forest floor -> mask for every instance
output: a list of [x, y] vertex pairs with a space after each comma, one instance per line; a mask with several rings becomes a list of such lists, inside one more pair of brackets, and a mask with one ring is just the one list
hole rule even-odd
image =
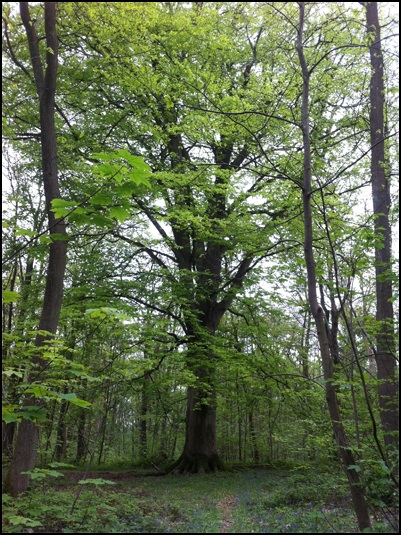
[[[15, 501], [6, 497], [3, 520], [3, 532], [26, 533], [309, 533], [357, 533], [357, 525], [345, 479], [342, 473], [326, 469], [305, 467], [296, 470], [269, 468], [246, 469], [201, 475], [171, 475], [155, 477], [159, 473], [136, 469], [92, 471], [88, 473], [72, 470], [63, 470], [63, 477], [47, 477], [36, 483], [26, 496]], [[394, 532], [383, 520], [375, 523], [374, 532]]]

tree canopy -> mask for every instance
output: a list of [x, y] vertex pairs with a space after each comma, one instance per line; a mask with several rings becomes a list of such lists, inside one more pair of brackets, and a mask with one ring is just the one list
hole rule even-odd
[[397, 26], [390, 3], [178, 2], [69, 2], [37, 4], [3, 4], [3, 172], [8, 183], [3, 214], [3, 350], [4, 365], [3, 450], [12, 458], [4, 489], [15, 496], [26, 489], [37, 460], [35, 441], [22, 455], [30, 461], [21, 465], [21, 447], [29, 442], [23, 428], [40, 443], [42, 466], [52, 461], [101, 462], [109, 458], [162, 465], [171, 471], [199, 473], [220, 470], [232, 462], [340, 462], [347, 475], [360, 529], [371, 528], [371, 508], [377, 505], [371, 483], [377, 466], [385, 466], [387, 493], [396, 488], [398, 431], [397, 378], [397, 264], [391, 241], [397, 226], [398, 117], [394, 36]]

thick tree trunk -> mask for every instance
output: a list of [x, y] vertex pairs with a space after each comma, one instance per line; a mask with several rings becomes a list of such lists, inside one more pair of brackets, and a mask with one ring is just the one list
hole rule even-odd
[[175, 470], [181, 473], [185, 472], [198, 473], [213, 472], [225, 468], [217, 452], [216, 437], [216, 404], [215, 379], [215, 360], [212, 348], [205, 338], [209, 336], [214, 336], [214, 329], [204, 325], [204, 329], [192, 341], [188, 350], [187, 365], [197, 379], [196, 384], [189, 387], [188, 392], [186, 419], [186, 434], [183, 452], [177, 462], [172, 466], [171, 470]]
[[[47, 212], [50, 231], [50, 235], [66, 235], [65, 221], [56, 221], [51, 208], [52, 200], [60, 197], [58, 179], [56, 137], [54, 118], [55, 98], [58, 60], [58, 40], [56, 32], [56, 2], [44, 2], [46, 43], [47, 48], [45, 73], [43, 69], [38, 38], [34, 24], [30, 16], [28, 2], [20, 2], [21, 19], [24, 25], [28, 40], [33, 70], [40, 106], [41, 145], [42, 153], [42, 169]], [[50, 246], [45, 292], [39, 327], [39, 331], [46, 331], [51, 334], [56, 333], [63, 295], [63, 283], [66, 264], [67, 245], [66, 241], [55, 238]], [[37, 445], [39, 438], [39, 429], [31, 420], [23, 420], [19, 425], [12, 463], [5, 479], [4, 490], [15, 497], [29, 487], [30, 476], [20, 472], [32, 470], [35, 466]], [[43, 346], [47, 338], [41, 334], [36, 337], [35, 345], [39, 348]], [[40, 350], [35, 360], [36, 365], [43, 369], [47, 364], [40, 359]], [[25, 405], [34, 405], [39, 403], [33, 398], [26, 398]]]
[[183, 452], [177, 462], [173, 465], [172, 470], [176, 469], [180, 473], [186, 472], [197, 473], [213, 472], [218, 470], [222, 470], [224, 466], [217, 452], [216, 441], [216, 415], [215, 394], [203, 390], [195, 387], [189, 387], [186, 418], [186, 438]]
[[297, 43], [297, 49], [303, 77], [302, 108], [302, 121], [301, 125], [304, 147], [303, 194], [304, 224], [304, 252], [307, 271], [308, 287], [308, 297], [313, 317], [316, 325], [325, 382], [326, 399], [339, 455], [342, 461], [344, 471], [348, 478], [352, 499], [360, 530], [371, 528], [368, 505], [365, 499], [358, 472], [348, 467], [355, 465], [355, 459], [350, 449], [340, 412], [337, 393], [333, 384], [334, 375], [333, 362], [333, 352], [334, 344], [329, 338], [326, 326], [324, 312], [318, 301], [317, 292], [317, 284], [313, 246], [313, 231], [311, 198], [312, 194], [311, 177], [311, 145], [309, 127], [309, 79], [310, 75], [303, 51], [303, 32], [305, 16], [305, 2], [300, 2], [300, 18]]
[[381, 46], [380, 27], [377, 2], [365, 2], [367, 30], [374, 38], [370, 45], [370, 52], [372, 71], [372, 75], [370, 87], [370, 119], [372, 191], [375, 229], [378, 244], [375, 249], [376, 293], [376, 318], [379, 323], [379, 331], [376, 337], [376, 359], [379, 384], [378, 388], [381, 420], [386, 446], [393, 445], [398, 450], [398, 438], [399, 424], [397, 399], [398, 395], [396, 360], [395, 355], [393, 298], [391, 271], [391, 225], [389, 220], [390, 200], [390, 184], [388, 179], [389, 167], [385, 152], [385, 126], [384, 115], [385, 95], [383, 61]]

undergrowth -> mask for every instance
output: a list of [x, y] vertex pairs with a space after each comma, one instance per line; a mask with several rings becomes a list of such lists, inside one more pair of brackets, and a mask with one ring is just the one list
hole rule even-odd
[[[144, 477], [142, 470], [111, 470], [112, 467], [102, 467], [110, 472], [90, 472], [85, 486], [78, 482], [85, 474], [72, 471], [64, 471], [64, 477], [44, 479], [34, 483], [30, 491], [16, 500], [7, 495], [3, 495], [3, 533], [39, 533], [43, 532], [84, 533], [338, 533], [357, 533], [357, 525], [345, 479], [341, 472], [321, 471], [308, 467], [297, 469], [254, 469], [238, 470], [209, 475]], [[374, 532], [395, 532], [384, 518], [376, 518]]]

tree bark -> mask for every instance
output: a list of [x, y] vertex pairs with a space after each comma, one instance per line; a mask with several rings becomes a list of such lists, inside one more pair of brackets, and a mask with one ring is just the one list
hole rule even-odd
[[[176, 469], [179, 473], [189, 472], [196, 473], [214, 472], [218, 470], [222, 470], [224, 466], [217, 452], [216, 441], [216, 398], [214, 390], [210, 391], [197, 387], [188, 387], [188, 397], [186, 419], [186, 435], [184, 448], [183, 452], [178, 460], [170, 470]], [[201, 381], [205, 376], [205, 372], [198, 370], [198, 377]], [[210, 383], [210, 376], [207, 381]]]
[[85, 410], [81, 409], [78, 419], [77, 443], [76, 462], [78, 464], [82, 462], [85, 459], [86, 453], [85, 426], [86, 420], [86, 414]]
[[216, 402], [215, 379], [215, 358], [213, 354], [213, 348], [207, 340], [208, 336], [214, 337], [215, 331], [208, 326], [203, 325], [203, 329], [195, 335], [189, 345], [187, 357], [187, 366], [196, 378], [196, 383], [188, 388], [186, 419], [186, 431], [184, 448], [180, 457], [170, 469], [182, 473], [186, 472], [197, 473], [202, 473], [220, 470], [224, 469], [224, 465], [217, 452], [216, 437]]
[[385, 96], [383, 58], [381, 46], [380, 27], [377, 2], [365, 2], [367, 30], [369, 38], [372, 73], [370, 85], [370, 129], [372, 193], [376, 242], [375, 253], [376, 293], [376, 319], [379, 324], [376, 340], [376, 354], [377, 374], [379, 381], [378, 389], [381, 421], [386, 446], [393, 446], [398, 450], [398, 434], [399, 428], [398, 405], [397, 401], [398, 395], [394, 332], [394, 314], [392, 301], [391, 254], [391, 226], [389, 218], [390, 203], [389, 161], [385, 153], [385, 123], [384, 116]]
[[[58, 421], [57, 426], [57, 432], [55, 449], [54, 454], [56, 461], [60, 461], [64, 458], [66, 451], [67, 434], [66, 417], [68, 409], [68, 405], [66, 401], [62, 400], [60, 408]], [[64, 391], [65, 395], [68, 391], [68, 388], [65, 386]]]
[[[50, 235], [66, 235], [64, 220], [56, 220], [51, 208], [52, 200], [60, 197], [58, 178], [56, 136], [54, 117], [56, 84], [58, 61], [58, 41], [56, 31], [56, 2], [44, 2], [46, 45], [46, 67], [44, 71], [39, 46], [39, 41], [34, 23], [30, 16], [28, 2], [20, 2], [20, 9], [21, 17], [27, 36], [37, 93], [39, 98], [42, 159], [42, 170]], [[50, 246], [47, 274], [44, 298], [39, 326], [39, 331], [47, 331], [50, 335], [56, 333], [62, 303], [64, 274], [66, 265], [67, 241], [54, 238]], [[5, 477], [4, 490], [14, 497], [23, 492], [29, 487], [30, 476], [20, 472], [32, 470], [35, 466], [36, 460], [36, 452], [39, 436], [39, 429], [32, 420], [23, 420], [19, 426], [16, 441], [13, 458], [9, 471]], [[49, 338], [41, 333], [35, 339], [36, 348], [40, 349]], [[35, 363], [41, 370], [46, 364], [41, 359], [39, 350], [38, 355], [35, 359]], [[24, 400], [26, 405], [38, 404], [37, 400], [30, 398]]]
[[359, 476], [357, 470], [348, 468], [355, 464], [355, 459], [350, 449], [341, 417], [337, 395], [333, 382], [334, 376], [332, 349], [333, 345], [329, 338], [326, 326], [324, 312], [318, 301], [317, 292], [317, 284], [313, 246], [313, 225], [311, 199], [312, 193], [311, 182], [311, 144], [309, 128], [309, 80], [310, 76], [303, 50], [303, 32], [305, 17], [305, 2], [300, 2], [300, 15], [297, 45], [298, 56], [302, 71], [303, 82], [302, 103], [302, 121], [301, 126], [304, 146], [303, 193], [304, 227], [304, 252], [307, 271], [308, 287], [308, 297], [311, 310], [316, 325], [325, 382], [326, 399], [338, 451], [341, 458], [344, 470], [348, 478], [352, 499], [360, 530], [371, 528], [368, 505], [365, 499]]
[[147, 446], [148, 442], [147, 429], [147, 417], [149, 401], [149, 386], [150, 376], [147, 371], [144, 376], [141, 395], [140, 411], [139, 428], [139, 459], [141, 463], [147, 460], [148, 456]]

